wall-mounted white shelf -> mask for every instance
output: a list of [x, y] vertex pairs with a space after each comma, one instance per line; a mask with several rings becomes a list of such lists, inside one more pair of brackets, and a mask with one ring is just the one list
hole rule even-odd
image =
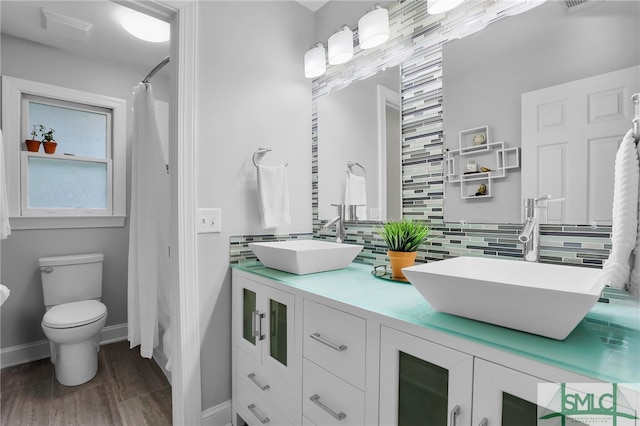
[[[445, 178], [448, 183], [460, 183], [461, 199], [475, 199], [493, 197], [492, 180], [507, 177], [507, 170], [520, 168], [519, 147], [507, 148], [502, 140], [498, 142], [488, 142], [472, 146], [465, 146], [455, 150], [447, 150], [445, 154]], [[484, 159], [491, 151], [495, 152], [495, 159], [488, 164], [476, 164], [477, 171], [468, 172], [460, 171], [465, 169], [461, 164], [465, 159], [467, 164], [476, 162], [472, 158], [482, 155]], [[488, 126], [461, 132], [460, 144], [463, 145], [462, 133], [478, 135], [479, 129], [484, 129], [489, 134]], [[486, 186], [486, 193], [476, 195], [481, 184]], [[489, 168], [491, 171], [481, 172], [481, 167]]]

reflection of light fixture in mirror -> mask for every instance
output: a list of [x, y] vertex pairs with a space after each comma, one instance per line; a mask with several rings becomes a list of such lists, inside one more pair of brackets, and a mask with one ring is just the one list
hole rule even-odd
[[354, 53], [353, 40], [353, 33], [349, 26], [345, 25], [338, 31], [331, 36], [328, 41], [328, 62], [333, 65], [342, 64], [348, 61], [352, 58]]
[[388, 10], [376, 3], [375, 9], [360, 18], [358, 24], [359, 44], [362, 49], [367, 49], [375, 47], [386, 41], [389, 37], [389, 21]]
[[325, 51], [324, 45], [322, 43], [318, 43], [307, 51], [304, 56], [304, 73], [306, 78], [315, 78], [320, 76], [324, 74], [326, 70]]
[[164, 42], [170, 39], [170, 23], [152, 17], [135, 11], [131, 11], [120, 18], [120, 22], [124, 29], [136, 37], [145, 41], [152, 42]]
[[436, 14], [444, 13], [456, 7], [461, 4], [465, 0], [428, 0], [427, 5], [427, 9], [428, 13], [433, 15]]

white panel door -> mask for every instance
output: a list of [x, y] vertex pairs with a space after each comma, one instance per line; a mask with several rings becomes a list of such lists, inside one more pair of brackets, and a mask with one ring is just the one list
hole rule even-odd
[[551, 194], [553, 198], [565, 197], [565, 202], [549, 203], [548, 218], [549, 223], [586, 223], [611, 224], [611, 212], [613, 197], [614, 165], [616, 151], [623, 136], [631, 127], [633, 108], [631, 96], [640, 89], [640, 66], [635, 66], [616, 71], [522, 94], [522, 198], [529, 198]]

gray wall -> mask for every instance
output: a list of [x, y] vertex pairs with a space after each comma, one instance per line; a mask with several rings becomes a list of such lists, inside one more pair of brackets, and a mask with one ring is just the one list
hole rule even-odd
[[[100, 252], [105, 254], [103, 281], [103, 300], [108, 310], [107, 326], [127, 323], [127, 275], [128, 227], [113, 228], [46, 230], [13, 230], [11, 235], [1, 242], [1, 282], [12, 290], [10, 298], [1, 308], [1, 348], [5, 348], [46, 339], [41, 329], [40, 324], [44, 310], [41, 283], [37, 261], [38, 257], [79, 253]], [[131, 88], [143, 78], [148, 70], [142, 70], [120, 64], [100, 63], [56, 49], [2, 34], [1, 44], [2, 73], [6, 75], [130, 100]], [[153, 79], [154, 93], [157, 99], [168, 100], [168, 78], [159, 74]], [[127, 166], [127, 182], [129, 182], [130, 168]]]
[[[222, 209], [222, 233], [197, 235], [198, 286], [200, 305], [202, 404], [204, 410], [229, 400], [231, 396], [231, 287], [229, 261], [229, 237], [235, 235], [304, 232], [312, 232], [311, 191], [311, 81], [303, 77], [303, 55], [313, 43], [314, 18], [311, 11], [292, 1], [224, 2], [198, 2], [198, 43], [196, 77], [196, 183], [197, 208], [218, 207]], [[263, 146], [273, 149], [262, 160], [264, 164], [274, 165], [289, 162], [287, 169], [291, 198], [291, 225], [269, 230], [261, 229], [257, 203], [256, 172], [251, 160], [253, 152]]]
[[[503, 19], [468, 37], [445, 43], [443, 49], [443, 97], [445, 148], [458, 149], [458, 132], [487, 124], [491, 128], [493, 141], [505, 141], [508, 147], [520, 146], [521, 130], [520, 94], [527, 92], [636, 65], [640, 55], [640, 41], [637, 24], [640, 13], [640, 2], [604, 2], [576, 14], [565, 14], [559, 2], [551, 1], [520, 15]], [[465, 200], [460, 198], [460, 184], [446, 184], [445, 221], [452, 222], [521, 223], [520, 169], [507, 171], [507, 177], [493, 181], [493, 198]]]

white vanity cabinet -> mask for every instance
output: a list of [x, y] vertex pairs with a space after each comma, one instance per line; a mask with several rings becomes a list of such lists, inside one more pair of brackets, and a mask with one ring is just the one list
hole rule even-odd
[[295, 344], [300, 332], [297, 328], [295, 317], [296, 309], [295, 296], [289, 293], [238, 274], [234, 274], [232, 296], [233, 304], [232, 308], [233, 376], [233, 411], [251, 424], [299, 424], [301, 420], [300, 393], [301, 355]]
[[[630, 327], [614, 329], [631, 347], [614, 353], [617, 363], [608, 363], [614, 349], [601, 343], [601, 337], [584, 324], [563, 342], [435, 312], [412, 286], [386, 282], [372, 276], [367, 266], [353, 265], [339, 272], [294, 276], [259, 266], [255, 269], [238, 267], [233, 269], [233, 423], [242, 426], [236, 414], [250, 425], [380, 425], [495, 426], [502, 425], [537, 426], [537, 389], [539, 383], [564, 383], [609, 382], [612, 376], [619, 383], [636, 383], [640, 377], [637, 368], [637, 345], [639, 333]], [[601, 312], [595, 312], [603, 322], [608, 318]], [[592, 372], [591, 377], [581, 375], [583, 371]]]

